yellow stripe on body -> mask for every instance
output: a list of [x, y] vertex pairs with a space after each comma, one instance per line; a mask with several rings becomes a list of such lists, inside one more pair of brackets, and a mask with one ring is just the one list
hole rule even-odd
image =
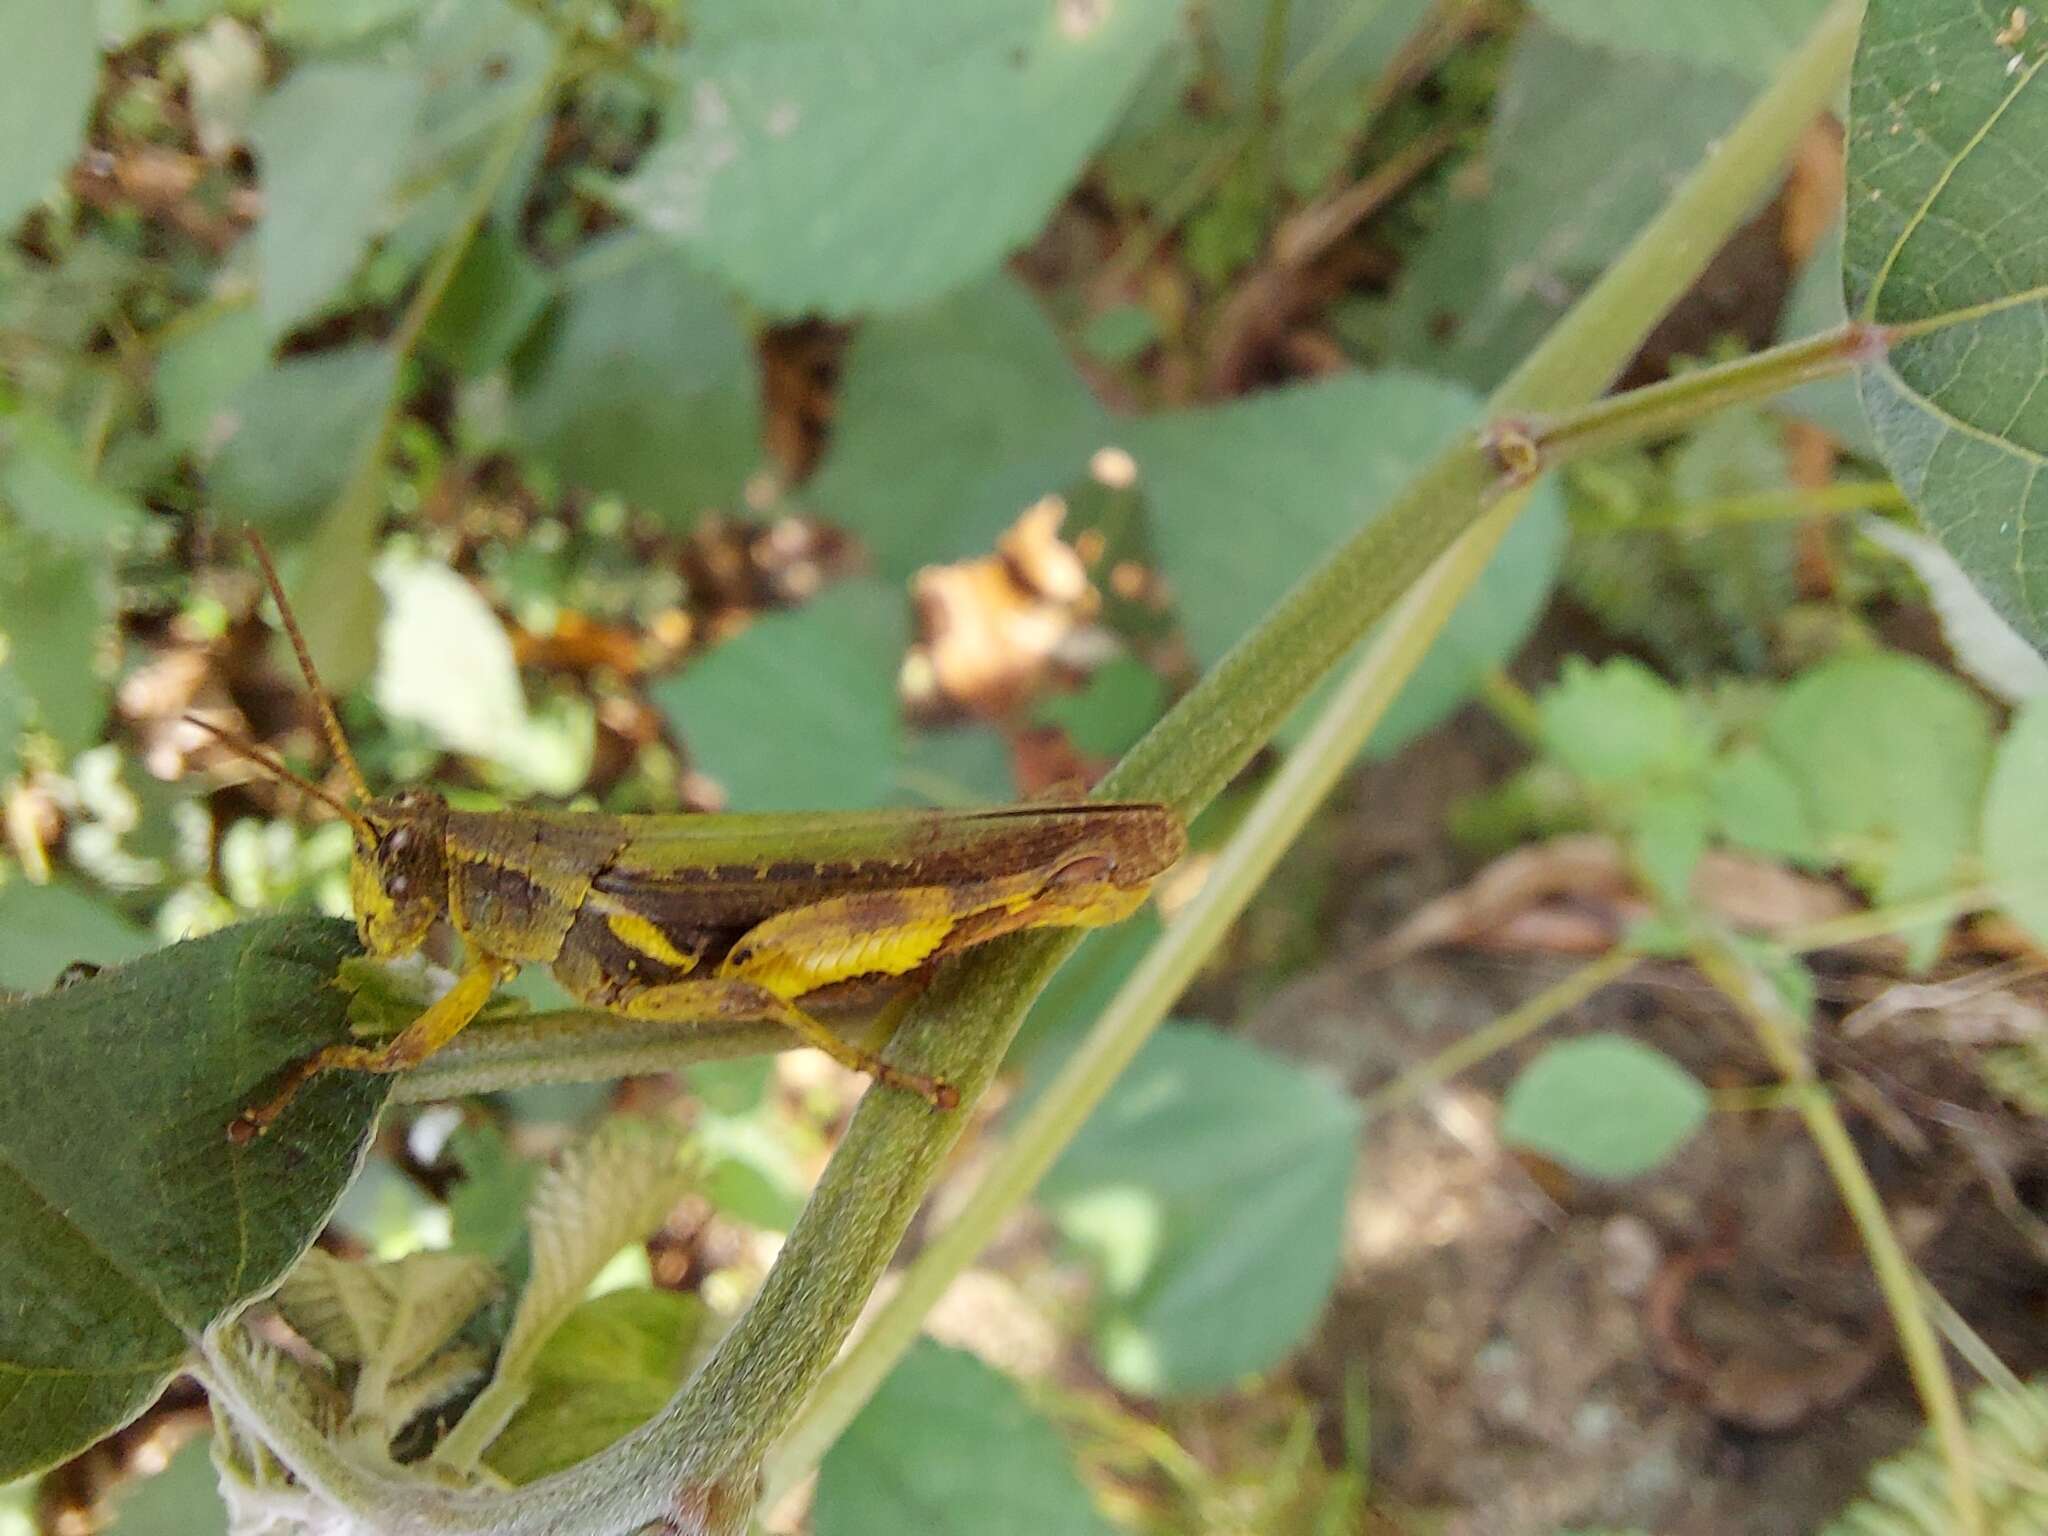
[[639, 913], [622, 909], [607, 913], [606, 924], [612, 934], [630, 948], [659, 962], [686, 972], [695, 968], [696, 958], [677, 949], [658, 925]]

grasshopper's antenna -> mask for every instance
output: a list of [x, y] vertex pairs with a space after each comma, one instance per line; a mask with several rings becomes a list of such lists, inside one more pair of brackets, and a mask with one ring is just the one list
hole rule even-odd
[[289, 784], [331, 808], [365, 838], [372, 842], [376, 841], [374, 831], [362, 814], [322, 786], [294, 772], [272, 754], [238, 735], [188, 712], [182, 717], [186, 722], [207, 732], [237, 756], [256, 764], [278, 780]]
[[263, 540], [253, 528], [243, 530], [261, 569], [320, 717], [323, 729], [331, 749], [347, 776], [356, 795], [365, 803], [375, 798], [352, 752], [333, 704], [315, 670], [308, 646], [298, 626], [279, 575]]

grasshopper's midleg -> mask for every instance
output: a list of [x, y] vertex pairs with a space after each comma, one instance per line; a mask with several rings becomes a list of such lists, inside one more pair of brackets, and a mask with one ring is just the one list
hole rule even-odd
[[[243, 1140], [275, 1121], [306, 1081], [327, 1069], [397, 1072], [428, 1058], [474, 1019], [496, 986], [524, 964], [542, 964], [582, 1003], [626, 1016], [689, 1023], [772, 1021], [848, 1066], [947, 1108], [959, 1101], [951, 1084], [891, 1066], [836, 1034], [815, 1012], [872, 1003], [922, 983], [943, 958], [1024, 928], [1107, 925], [1130, 914], [1185, 847], [1181, 820], [1163, 805], [1080, 801], [965, 812], [916, 811], [619, 817], [597, 814], [455, 810], [429, 791], [372, 797], [319, 682], [266, 553], [252, 538], [335, 753], [358, 794], [354, 806], [294, 778], [345, 816], [354, 831], [350, 881], [361, 939], [372, 955], [394, 958], [419, 948], [440, 923], [452, 926], [466, 957], [455, 986], [384, 1046], [333, 1045], [293, 1067], [273, 1096], [239, 1116], [229, 1133]], [[273, 772], [294, 777], [260, 751], [241, 747]]]

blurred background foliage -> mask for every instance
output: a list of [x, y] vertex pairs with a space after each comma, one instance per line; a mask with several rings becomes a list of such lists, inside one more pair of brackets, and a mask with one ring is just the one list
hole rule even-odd
[[[274, 908], [345, 912], [348, 837], [187, 723], [194, 714], [315, 765], [319, 741], [235, 530], [269, 540], [373, 783], [436, 783], [464, 805], [539, 802], [620, 812], [986, 803], [1087, 783], [1334, 541], [1372, 515], [1640, 228], [1820, 12], [1815, 0], [1651, 7], [1606, 0], [870, 0], [0, 0], [0, 787], [0, 989], [43, 990], [73, 961], [112, 963]], [[1585, 906], [1698, 902], [1702, 869], [1736, 856], [1816, 891], [1898, 905], [2002, 878], [2006, 955], [2022, 965], [2048, 933], [2035, 870], [2048, 863], [2046, 671], [1909, 528], [1843, 384], [1581, 467], [1541, 491], [1366, 752], [1382, 763], [1452, 717], [1489, 743], [1492, 777], [1430, 803], [1461, 863], [1601, 839], [1623, 884], [1564, 885]], [[1338, 806], [1044, 1188], [1046, 1227], [981, 1276], [1019, 1335], [955, 1330], [914, 1353], [824, 1466], [813, 1530], [934, 1530], [929, 1510], [975, 1510], [972, 1529], [1152, 1531], [1438, 1529], [1377, 1521], [1458, 1491], [1425, 1481], [1376, 1498], [1364, 1376], [1299, 1365], [1345, 1260], [1361, 1107], [1342, 1077], [1228, 1025], [1353, 945], [1361, 806]], [[747, 1295], [828, 1149], [847, 1085], [806, 1058], [702, 1067], [683, 1086], [699, 1177], [685, 1213], [607, 1272], [599, 1292], [688, 1293], [723, 1318]], [[394, 1128], [335, 1222], [337, 1246], [387, 1260], [446, 1246], [515, 1271], [526, 1262], [520, 1217], [545, 1158], [610, 1109], [669, 1102], [656, 1084], [514, 1093]], [[1840, 321], [1840, 134], [1818, 123], [1785, 182], [1636, 360], [1637, 381]], [[1599, 1032], [1538, 1056], [1505, 1097], [1499, 1134], [1561, 1177], [1623, 1180], [1666, 1165], [1709, 1118], [1711, 1069]], [[0, 1526], [194, 1532], [221, 1526], [189, 1393], [0, 1511]], [[1094, 941], [1033, 1014], [1022, 1093], [1141, 953], [1150, 917]], [[628, 1412], [586, 1450], [658, 1404], [688, 1353], [653, 1347], [668, 1318], [604, 1320]], [[2003, 1096], [2040, 1110], [2040, 1044], [2026, 1031], [1994, 1041]], [[1435, 937], [1500, 938], [1521, 907], [1430, 908]], [[549, 1410], [582, 1423], [576, 1361], [562, 1357]], [[1905, 930], [1925, 963], [1948, 931], [1939, 911]], [[519, 1474], [536, 1475], [554, 1431], [526, 1425]]]

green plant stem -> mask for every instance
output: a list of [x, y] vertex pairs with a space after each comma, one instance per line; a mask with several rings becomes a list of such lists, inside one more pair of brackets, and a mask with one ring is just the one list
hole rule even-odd
[[1292, 0], [1267, 0], [1255, 88], [1255, 119], [1246, 154], [1258, 177], [1262, 206], [1269, 206], [1279, 179], [1277, 160], [1278, 129], [1284, 112], [1284, 75]]
[[1931, 896], [1851, 913], [1796, 928], [1777, 936], [1775, 946], [1790, 954], [1799, 954], [1886, 938], [1924, 924], [1947, 923], [1966, 912], [1999, 902], [2004, 892], [2002, 887], [1987, 885], [1961, 887]]
[[1880, 1197], [1829, 1094], [1817, 1078], [1801, 1042], [1810, 1025], [1792, 1014], [1775, 987], [1731, 944], [1715, 936], [1701, 936], [1692, 945], [1693, 964], [1742, 1012], [1785, 1085], [1856, 1227], [1897, 1332], [1901, 1350], [1943, 1456], [1951, 1509], [1961, 1536], [1982, 1536], [1983, 1516], [1974, 1479], [1972, 1449], [1961, 1404], [1935, 1332], [1919, 1299], [1920, 1277], [1890, 1223]]
[[1909, 509], [1910, 503], [1894, 482], [1886, 481], [1847, 481], [1811, 489], [1789, 489], [1684, 502], [1597, 524], [1591, 531], [1600, 534], [1660, 530], [1691, 531], [1731, 525], [1837, 515], [1863, 511], [1896, 511]]
[[790, 1036], [777, 1025], [756, 1023], [682, 1024], [630, 1019], [590, 1010], [560, 1010], [505, 1023], [477, 1025], [394, 1082], [392, 1103], [414, 1103], [556, 1083], [579, 1082], [672, 1072], [697, 1064], [769, 1053], [787, 1047]]
[[1539, 472], [1618, 446], [1670, 434], [1715, 410], [1772, 396], [1799, 385], [1844, 374], [1884, 354], [1883, 333], [1871, 327], [1847, 325], [1824, 333], [1593, 402], [1575, 409], [1532, 416], [1526, 421], [1504, 424], [1505, 430], [1518, 431], [1537, 456]]
[[1473, 1032], [1405, 1072], [1361, 1101], [1367, 1115], [1383, 1114], [1530, 1037], [1631, 970], [1640, 957], [1625, 946], [1611, 950], [1575, 970], [1483, 1028]]
[[[905, 1280], [802, 1413], [770, 1465], [769, 1488], [787, 1488], [806, 1472], [908, 1346], [931, 1303], [1069, 1139], [1086, 1109], [1061, 1107], [1068, 1096], [1100, 1093], [1163, 1015], [1249, 893], [1248, 872], [1276, 861], [1307, 808], [1290, 806], [1336, 780], [1429, 637], [1401, 636], [1402, 628], [1442, 619], [1483, 563], [1481, 538], [1503, 532], [1513, 508], [1495, 505], [1501, 489], [1482, 472], [1478, 443], [1454, 444], [1368, 527], [1313, 572], [1136, 747], [1102, 786], [1104, 795], [1162, 797], [1188, 811], [1200, 808], [1294, 707], [1319, 676], [1456, 535], [1456, 519], [1479, 514], [1474, 542], [1411, 594], [1366, 658], [1349, 675], [1221, 855], [1203, 892], [1139, 965], [1046, 1094], [996, 1157], [954, 1225], [936, 1235]], [[1605, 389], [1658, 316], [1690, 286], [1705, 262], [1777, 172], [1797, 136], [1830, 100], [1850, 61], [1860, 4], [1836, 4], [1709, 161], [1689, 178], [1662, 213], [1501, 388], [1496, 408], [1563, 407]], [[1030, 998], [1073, 944], [1066, 938], [1031, 938], [955, 970], [962, 987], [987, 986], [985, 1012], [955, 1028], [993, 1023], [1005, 1044]], [[867, 1133], [865, 1106], [825, 1179]]]

